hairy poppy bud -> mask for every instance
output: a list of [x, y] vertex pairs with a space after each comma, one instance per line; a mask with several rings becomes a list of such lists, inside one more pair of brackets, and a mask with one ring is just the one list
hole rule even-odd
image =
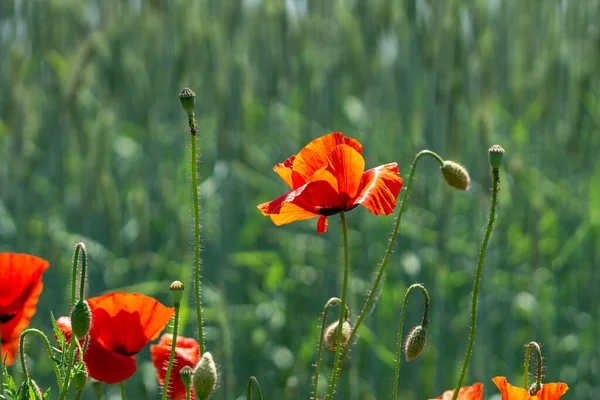
[[195, 92], [185, 86], [181, 91], [178, 96], [180, 100], [182, 107], [188, 115], [194, 113], [195, 103], [195, 96], [196, 96]]
[[73, 308], [71, 312], [71, 321], [72, 331], [76, 338], [80, 339], [85, 337], [88, 333], [90, 329], [92, 316], [90, 308], [87, 301], [84, 299], [80, 299]]
[[184, 286], [182, 282], [176, 280], [172, 283], [171, 284], [169, 288], [172, 294], [175, 305], [179, 305], [183, 295]]
[[504, 153], [505, 152], [503, 148], [499, 145], [496, 144], [491, 147], [488, 152], [489, 152], [489, 158], [490, 166], [494, 169], [498, 169], [502, 166]]
[[470, 185], [470, 177], [466, 169], [461, 165], [455, 162], [451, 161], [445, 161], [441, 167], [441, 171], [447, 183], [451, 186], [457, 189], [462, 190], [467, 190]]
[[19, 389], [19, 400], [33, 400], [42, 399], [42, 394], [40, 389], [34, 380], [28, 378], [28, 379], [24, 380]]
[[407, 361], [411, 361], [417, 358], [423, 351], [426, 346], [427, 342], [427, 330], [422, 325], [418, 325], [411, 330], [408, 335], [404, 345], [404, 350], [405, 356]]
[[[339, 321], [336, 320], [328, 326], [326, 328], [324, 332], [324, 344], [327, 350], [331, 352], [335, 352], [337, 348], [338, 338], [338, 333]], [[348, 321], [344, 321], [342, 327], [342, 338], [341, 347], [342, 349], [346, 347], [349, 339], [352, 332], [352, 326]]]
[[194, 389], [197, 397], [201, 400], [208, 399], [216, 386], [217, 380], [217, 370], [212, 356], [210, 352], [205, 352], [194, 370], [192, 378]]
[[187, 389], [190, 387], [192, 374], [194, 373], [194, 370], [189, 366], [183, 366], [179, 372], [180, 376], [182, 382], [186, 388]]
[[88, 374], [86, 369], [83, 365], [75, 371], [74, 370], [73, 377], [73, 383], [75, 387], [78, 391], [83, 389], [86, 386], [88, 378]]
[[528, 391], [531, 396], [535, 396], [541, 389], [543, 384], [535, 382], [532, 384], [531, 384], [528, 390]]

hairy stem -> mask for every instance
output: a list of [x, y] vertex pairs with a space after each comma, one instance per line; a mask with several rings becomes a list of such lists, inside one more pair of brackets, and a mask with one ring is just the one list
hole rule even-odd
[[175, 306], [175, 311], [173, 333], [171, 347], [171, 349], [168, 366], [165, 376], [163, 387], [162, 396], [162, 400], [165, 400], [166, 398], [169, 386], [169, 382], [176, 350], [176, 343], [178, 332], [178, 327], [180, 308], [180, 303], [176, 301]]
[[[24, 355], [25, 355], [24, 346], [25, 337], [29, 334], [35, 334], [42, 338], [45, 345], [48, 356], [50, 358], [57, 380], [58, 390], [61, 391], [62, 387], [61, 383], [62, 383], [60, 372], [56, 364], [53, 360], [54, 356], [53, 357], [52, 347], [46, 335], [41, 331], [37, 329], [32, 328], [28, 328], [22, 332], [20, 338], [19, 351], [21, 364], [25, 380], [29, 378], [29, 374], [27, 370]], [[2, 390], [2, 386], [0, 386], [0, 390]]]
[[261, 390], [257, 379], [253, 376], [251, 376], [248, 381], [247, 388], [247, 400], [251, 400], [253, 390], [255, 390], [259, 399], [259, 400], [263, 400], [263, 395]]
[[[325, 305], [323, 314], [319, 345], [318, 344], [314, 376], [313, 381], [313, 399], [316, 399], [318, 394], [318, 389], [319, 375], [321, 359], [323, 345], [324, 339], [324, 333], [326, 328], [327, 320], [329, 309], [332, 305], [341, 303], [341, 299], [333, 297]], [[346, 318], [348, 311], [346, 307]]]
[[537, 359], [537, 368], [536, 383], [541, 386], [542, 370], [542, 355], [540, 345], [536, 342], [532, 341], [526, 346], [526, 350], [524, 366], [524, 388], [528, 391], [529, 367], [529, 362], [531, 354], [531, 350], [533, 347], [536, 351]]

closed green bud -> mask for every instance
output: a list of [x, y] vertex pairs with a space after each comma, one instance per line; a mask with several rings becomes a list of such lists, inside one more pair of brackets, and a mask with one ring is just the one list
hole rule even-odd
[[441, 168], [441, 171], [447, 183], [451, 186], [457, 189], [462, 190], [467, 190], [470, 185], [470, 178], [469, 174], [465, 168], [459, 164], [455, 162], [451, 161], [444, 161], [444, 162]]
[[77, 390], [81, 390], [86, 386], [88, 378], [88, 374], [86, 369], [85, 366], [81, 366], [83, 367], [77, 369], [73, 374], [73, 383], [75, 387]]
[[216, 387], [218, 376], [216, 367], [211, 353], [207, 352], [202, 355], [202, 356], [194, 371], [192, 378], [194, 388], [197, 398], [201, 400], [205, 400], [208, 399]]
[[[336, 352], [338, 340], [339, 332], [339, 321], [337, 320], [327, 326], [324, 332], [324, 344], [326, 349], [331, 352]], [[352, 331], [352, 327], [349, 321], [345, 320], [342, 325], [342, 337], [340, 349], [344, 349], [347, 345]]]
[[405, 356], [407, 361], [411, 361], [415, 359], [422, 353], [426, 346], [427, 342], [427, 330], [422, 325], [418, 325], [411, 330], [408, 335], [404, 345], [404, 350]]
[[194, 371], [190, 366], [185, 366], [179, 371], [180, 377], [182, 382], [186, 388], [186, 389], [190, 387], [192, 375], [193, 375]]
[[180, 100], [182, 106], [185, 111], [189, 115], [194, 113], [195, 103], [195, 96], [196, 96], [195, 92], [185, 86], [181, 91], [178, 96]]
[[501, 146], [496, 144], [491, 147], [488, 152], [489, 152], [489, 158], [490, 166], [494, 169], [498, 169], [502, 166], [503, 162], [504, 150]]
[[90, 308], [87, 301], [84, 299], [80, 299], [73, 308], [71, 312], [71, 321], [72, 331], [76, 338], [80, 339], [85, 337], [88, 333], [90, 329], [91, 325], [91, 321], [92, 317]]
[[184, 286], [182, 282], [178, 281], [174, 281], [170, 286], [169, 288], [173, 297], [174, 303], [177, 307], [178, 306], [182, 299], [183, 295]]

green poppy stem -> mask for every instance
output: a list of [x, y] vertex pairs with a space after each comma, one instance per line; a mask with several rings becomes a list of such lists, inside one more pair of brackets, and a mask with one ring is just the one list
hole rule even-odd
[[178, 326], [180, 310], [180, 302], [174, 303], [175, 309], [174, 323], [173, 332], [169, 362], [164, 381], [162, 395], [162, 400], [165, 400], [167, 395], [172, 367], [176, 350], [176, 343], [178, 332]]
[[[37, 329], [32, 328], [28, 328], [23, 331], [20, 336], [19, 351], [21, 365], [23, 373], [25, 379], [29, 379], [29, 373], [26, 367], [24, 346], [25, 338], [28, 334], [33, 334], [37, 335], [42, 338], [45, 345], [48, 356], [49, 357], [56, 376], [58, 389], [60, 392], [62, 388], [62, 382], [60, 374], [57, 365], [53, 360], [54, 359], [51, 345], [47, 336], [41, 331]], [[0, 386], [0, 390], [4, 387]]]
[[[325, 304], [322, 320], [322, 324], [321, 328], [319, 346], [318, 344], [314, 376], [313, 381], [313, 398], [316, 399], [318, 395], [318, 387], [320, 367], [321, 361], [322, 351], [324, 339], [324, 333], [326, 328], [329, 309], [332, 305], [341, 303], [341, 299], [333, 297]], [[346, 319], [348, 315], [348, 310], [346, 307]]]
[[528, 391], [529, 381], [528, 383], [529, 377], [529, 363], [531, 354], [531, 350], [533, 347], [536, 351], [537, 359], [537, 367], [536, 382], [540, 388], [541, 387], [542, 369], [542, 355], [540, 346], [537, 342], [531, 341], [526, 347], [526, 351], [524, 363], [524, 388]]
[[331, 378], [331, 382], [327, 399], [332, 400], [337, 379], [340, 371], [340, 356], [342, 343], [343, 323], [345, 318], [346, 312], [347, 291], [349, 270], [349, 256], [348, 233], [347, 221], [346, 219], [345, 212], [340, 212], [343, 236], [344, 258], [344, 267], [340, 308], [337, 343], [332, 373]]
[[459, 378], [453, 395], [452, 400], [456, 400], [460, 389], [462, 386], [468, 368], [474, 345], [477, 319], [477, 306], [483, 265], [487, 248], [493, 227], [496, 215], [496, 209], [498, 201], [499, 183], [499, 168], [492, 168], [492, 196], [490, 212], [487, 226], [486, 226], [476, 269], [472, 295], [471, 310], [471, 322], [468, 346]]
[[429, 294], [424, 286], [420, 284], [413, 284], [406, 291], [402, 308], [397, 337], [396, 356], [395, 373], [395, 377], [393, 389], [393, 399], [396, 400], [398, 395], [398, 387], [400, 372], [402, 342], [403, 325], [407, 303], [410, 294], [415, 288], [421, 291], [424, 297], [424, 310], [421, 324], [424, 328], [428, 324], [429, 320], [428, 319], [430, 300]]
[[122, 381], [118, 384], [120, 384], [121, 400], [126, 400], [125, 392], [124, 381]]
[[80, 281], [80, 299], [84, 297], [85, 281], [86, 272], [87, 264], [87, 250], [85, 244], [82, 242], [78, 242], [75, 246], [72, 269], [72, 279], [71, 302], [71, 307], [74, 307], [76, 300], [76, 296], [77, 276], [80, 254], [82, 252], [82, 267]]
[[353, 328], [348, 341], [348, 345], [344, 350], [341, 359], [341, 363], [342, 367], [349, 353], [350, 348], [356, 336], [361, 325], [373, 306], [382, 280], [391, 255], [393, 252], [394, 246], [399, 230], [402, 217], [408, 200], [418, 163], [423, 156], [429, 156], [436, 160], [441, 166], [445, 162], [438, 154], [429, 150], [421, 150], [415, 157], [408, 178], [405, 192], [399, 208], [399, 212], [395, 222], [395, 226], [390, 239], [387, 250], [380, 265], [379, 270], [371, 288], [364, 306]]
[[263, 395], [260, 386], [256, 377], [252, 376], [251, 376], [248, 381], [247, 388], [247, 400], [251, 400], [253, 390], [255, 390], [257, 394], [259, 400], [263, 400]]

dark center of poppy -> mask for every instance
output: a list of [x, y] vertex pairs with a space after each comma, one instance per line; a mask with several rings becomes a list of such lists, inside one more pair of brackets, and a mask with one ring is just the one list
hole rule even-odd
[[137, 352], [127, 352], [125, 348], [121, 346], [117, 346], [114, 350], [115, 352], [129, 357], [133, 356], [137, 354]]
[[343, 208], [331, 207], [319, 207], [318, 206], [317, 211], [319, 215], [330, 216], [338, 213], [345, 210]]
[[13, 319], [16, 316], [17, 312], [12, 312], [14, 313], [4, 314], [0, 315], [0, 324], [6, 323]]

